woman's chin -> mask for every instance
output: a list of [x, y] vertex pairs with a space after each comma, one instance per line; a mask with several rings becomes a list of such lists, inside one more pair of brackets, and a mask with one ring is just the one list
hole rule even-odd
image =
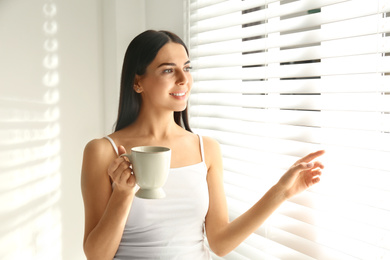
[[177, 107], [173, 110], [176, 112], [180, 112], [184, 111], [187, 107], [187, 102], [181, 106], [175, 106]]

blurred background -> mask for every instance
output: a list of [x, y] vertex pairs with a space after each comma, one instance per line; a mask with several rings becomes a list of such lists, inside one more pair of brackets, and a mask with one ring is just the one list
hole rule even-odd
[[6, 260], [15, 259], [85, 259], [82, 248], [84, 217], [80, 185], [80, 171], [84, 146], [90, 140], [111, 133], [115, 121], [119, 91], [119, 82], [121, 66], [125, 49], [132, 38], [146, 29], [169, 29], [183, 37], [184, 27], [183, 0], [81, 0], [0, 0], [0, 206], [0, 259]]

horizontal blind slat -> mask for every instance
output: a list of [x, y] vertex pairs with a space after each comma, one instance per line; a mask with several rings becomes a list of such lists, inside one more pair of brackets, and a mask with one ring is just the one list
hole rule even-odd
[[195, 1], [190, 1], [190, 12], [192, 9], [192, 11], [206, 7], [214, 5], [220, 3], [224, 2], [226, 0], [199, 0]]
[[346, 75], [355, 74], [378, 73], [388, 73], [390, 70], [390, 56], [381, 57], [373, 55], [374, 56], [360, 57], [349, 57], [325, 59], [320, 62], [307, 64], [299, 64], [279, 66], [274, 67], [268, 66], [263, 67], [245, 68], [238, 67], [216, 68], [197, 70], [193, 71], [194, 79], [199, 80], [223, 80], [221, 79], [236, 80], [240, 79], [247, 80], [253, 80], [279, 78], [291, 79], [292, 78], [305, 78], [325, 76]]
[[217, 16], [228, 14], [234, 12], [241, 11], [254, 8], [260, 6], [276, 2], [280, 0], [248, 0], [244, 1], [223, 1], [219, 3], [208, 6], [204, 8], [198, 9], [194, 3], [190, 7], [190, 22], [192, 23]]
[[[266, 108], [275, 108], [297, 110], [314, 110], [337, 111], [387, 112], [390, 112], [390, 95], [383, 95], [375, 93], [367, 94], [363, 93], [333, 94], [309, 95], [251, 95], [229, 94], [197, 93], [192, 95], [192, 104], [205, 105], [212, 104], [216, 105], [246, 107], [263, 109]], [[365, 101], [369, 99], [370, 103]], [[346, 104], [345, 100], [349, 100]]]
[[303, 126], [326, 127], [340, 129], [373, 130], [384, 132], [390, 132], [390, 114], [378, 112], [339, 111], [307, 111], [303, 110], [299, 111], [293, 110], [265, 109], [249, 108], [227, 106], [209, 105], [200, 105], [192, 103], [190, 109], [192, 116], [190, 120], [192, 120], [197, 117], [210, 117], [234, 119], [245, 120], [268, 123], [274, 123]]
[[368, 74], [339, 75], [320, 78], [286, 80], [262, 81], [223, 80], [198, 81], [194, 83], [191, 93], [244, 93], [252, 94], [277, 93], [355, 93], [390, 92], [390, 77], [384, 77], [379, 73], [366, 73]]

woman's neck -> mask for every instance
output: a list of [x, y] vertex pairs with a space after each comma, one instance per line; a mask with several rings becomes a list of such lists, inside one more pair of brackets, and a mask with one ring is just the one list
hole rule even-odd
[[178, 126], [174, 120], [173, 112], [159, 113], [145, 113], [142, 109], [136, 121], [131, 125], [138, 130], [140, 135], [145, 136], [152, 139], [158, 140], [165, 139], [173, 134], [177, 133], [182, 127]]

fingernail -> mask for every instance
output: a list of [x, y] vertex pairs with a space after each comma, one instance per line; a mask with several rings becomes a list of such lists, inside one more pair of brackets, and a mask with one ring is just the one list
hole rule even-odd
[[308, 163], [307, 166], [307, 168], [309, 168], [313, 167], [313, 163]]

